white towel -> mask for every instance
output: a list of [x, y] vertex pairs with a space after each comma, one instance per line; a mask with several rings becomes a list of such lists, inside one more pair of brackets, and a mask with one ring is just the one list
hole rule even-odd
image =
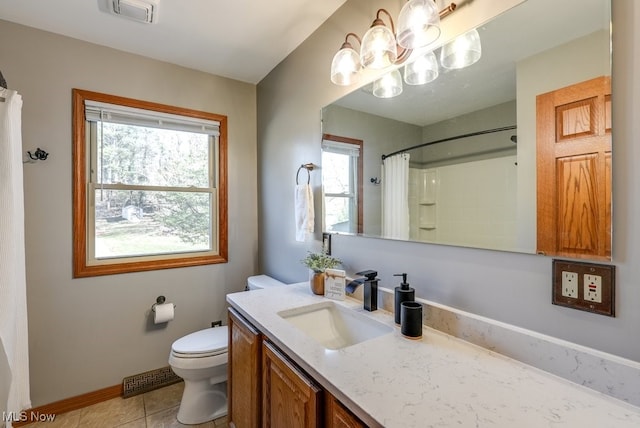
[[312, 190], [310, 184], [297, 184], [295, 190], [295, 215], [296, 241], [300, 242], [304, 242], [308, 236], [314, 232], [314, 206]]
[[[1, 96], [6, 100], [0, 103], [0, 237], [0, 313], [0, 351], [5, 353], [0, 358], [6, 360], [6, 364], [0, 364], [0, 387], [4, 389], [9, 383], [7, 403], [0, 403], [0, 411], [8, 411], [11, 416], [31, 406], [29, 395], [29, 368], [27, 330], [26, 284], [24, 234], [24, 215], [21, 122], [22, 97], [13, 90], [4, 90]], [[6, 418], [6, 425], [11, 427], [11, 418]], [[5, 372], [8, 365], [9, 373]]]

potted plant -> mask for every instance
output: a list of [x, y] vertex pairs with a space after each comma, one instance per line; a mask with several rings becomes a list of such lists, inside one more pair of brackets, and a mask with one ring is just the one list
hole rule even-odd
[[309, 251], [307, 255], [301, 262], [311, 270], [310, 279], [310, 287], [313, 293], [319, 295], [323, 295], [324, 293], [325, 270], [327, 269], [336, 267], [341, 264], [340, 260], [323, 252], [318, 253]]

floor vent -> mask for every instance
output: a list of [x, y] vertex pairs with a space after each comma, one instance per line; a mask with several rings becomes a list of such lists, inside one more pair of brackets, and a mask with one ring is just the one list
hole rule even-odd
[[158, 369], [123, 378], [123, 397], [127, 398], [173, 384], [181, 381], [182, 379], [173, 372], [169, 366]]

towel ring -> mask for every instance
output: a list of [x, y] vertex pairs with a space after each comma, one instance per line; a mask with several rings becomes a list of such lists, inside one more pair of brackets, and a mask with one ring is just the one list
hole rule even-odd
[[312, 163], [308, 163], [306, 164], [302, 164], [298, 169], [296, 175], [296, 184], [299, 184], [299, 173], [301, 169], [305, 168], [307, 171], [308, 177], [307, 184], [310, 184], [310, 170], [311, 172], [314, 168], [314, 166]]

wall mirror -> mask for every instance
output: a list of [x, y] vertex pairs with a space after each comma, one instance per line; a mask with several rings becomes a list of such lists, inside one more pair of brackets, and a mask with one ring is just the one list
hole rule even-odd
[[[537, 194], [550, 189], [538, 189], [536, 173], [537, 96], [601, 76], [610, 80], [611, 51], [610, 0], [527, 0], [477, 28], [483, 46], [480, 61], [466, 68], [454, 70], [440, 68], [438, 78], [425, 85], [403, 85], [402, 94], [392, 98], [378, 98], [373, 95], [373, 84], [364, 85], [322, 109], [323, 155], [323, 232], [352, 233], [367, 236], [527, 253], [537, 253]], [[383, 167], [382, 156], [403, 152], [408, 159], [407, 191], [402, 191], [402, 200], [393, 202], [389, 197], [399, 193], [396, 187], [384, 187], [393, 177], [392, 167]], [[397, 204], [408, 206], [407, 224], [398, 234], [386, 222], [397, 215]], [[586, 107], [566, 116], [576, 132], [580, 132], [581, 114], [590, 115]], [[596, 236], [597, 244], [610, 249], [611, 231]], [[343, 153], [342, 170], [324, 156]], [[409, 148], [430, 142], [439, 142], [414, 149]], [[585, 258], [609, 258], [603, 257], [577, 256]]]

